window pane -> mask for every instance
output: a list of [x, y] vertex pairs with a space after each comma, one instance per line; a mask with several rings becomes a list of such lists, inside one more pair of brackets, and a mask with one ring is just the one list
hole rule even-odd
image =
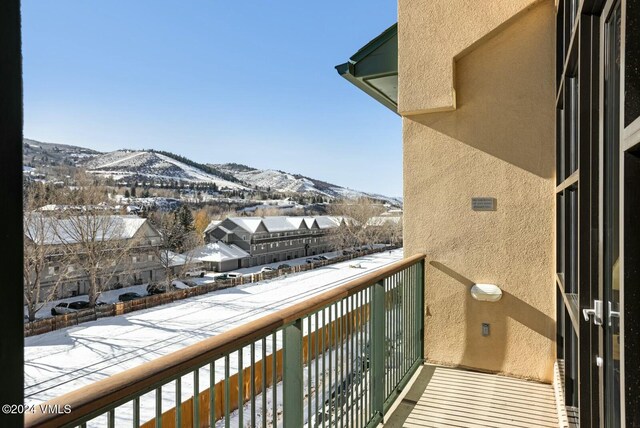
[[640, 0], [627, 0], [626, 34], [625, 75], [625, 126], [629, 125], [640, 116]]

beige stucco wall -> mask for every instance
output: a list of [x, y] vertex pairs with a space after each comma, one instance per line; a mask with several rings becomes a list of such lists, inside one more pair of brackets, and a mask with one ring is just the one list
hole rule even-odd
[[[426, 282], [425, 354], [428, 361], [463, 366], [551, 382], [555, 350], [554, 227], [554, 26], [553, 1], [544, 1], [525, 11], [477, 43], [455, 62], [457, 107], [454, 111], [403, 116], [404, 150], [404, 239], [406, 256], [421, 252], [427, 253]], [[405, 72], [415, 49], [405, 51], [401, 35], [399, 52], [400, 62], [401, 101], [431, 98], [436, 104], [448, 85], [442, 81], [432, 89], [430, 73]], [[471, 299], [469, 291], [472, 283], [494, 283], [504, 291], [503, 299], [496, 303], [479, 302]], [[471, 197], [497, 198], [497, 212], [476, 212], [471, 210]], [[487, 337], [481, 336], [481, 325], [490, 322], [491, 334]], [[454, 23], [440, 23], [441, 31], [455, 31]], [[410, 94], [406, 92], [410, 86], [434, 93]], [[433, 41], [423, 40], [424, 56], [433, 48]], [[411, 20], [411, 26], [429, 25], [429, 20]], [[400, 24], [406, 36], [407, 25], [401, 12]], [[432, 1], [444, 9], [450, 2]], [[410, 2], [400, 0], [401, 11]]]
[[398, 7], [399, 85], [398, 111], [402, 114], [448, 110], [452, 110], [456, 104], [454, 72], [456, 59], [464, 54], [492, 32], [497, 32], [512, 19], [542, 0], [398, 0]]

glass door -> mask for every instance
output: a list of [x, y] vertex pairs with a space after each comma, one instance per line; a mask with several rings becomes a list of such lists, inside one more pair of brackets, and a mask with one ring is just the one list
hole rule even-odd
[[602, 156], [602, 173], [601, 177], [602, 187], [601, 211], [602, 215], [601, 242], [602, 271], [601, 294], [604, 308], [604, 318], [602, 326], [602, 347], [601, 384], [603, 389], [600, 398], [604, 405], [602, 419], [606, 427], [621, 427], [620, 414], [620, 276], [619, 197], [620, 185], [619, 181], [620, 169], [620, 72], [621, 50], [621, 12], [620, 1], [613, 2], [604, 23], [604, 58], [603, 128], [601, 152]]

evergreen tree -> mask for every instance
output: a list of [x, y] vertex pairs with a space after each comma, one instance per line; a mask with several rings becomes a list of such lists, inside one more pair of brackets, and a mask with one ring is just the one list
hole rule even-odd
[[178, 211], [178, 220], [185, 232], [188, 232], [194, 230], [193, 222], [194, 220], [193, 215], [190, 209], [184, 204]]
[[131, 197], [130, 196], [130, 193], [128, 189], [126, 189], [124, 193], [124, 197], [127, 198]]
[[130, 192], [131, 197], [136, 197], [136, 187], [134, 186], [132, 186]]

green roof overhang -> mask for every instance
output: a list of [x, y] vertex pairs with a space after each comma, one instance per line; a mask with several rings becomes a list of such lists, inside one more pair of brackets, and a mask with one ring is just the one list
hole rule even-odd
[[397, 24], [394, 24], [351, 56], [348, 62], [335, 67], [340, 75], [397, 114], [398, 73], [398, 51]]

